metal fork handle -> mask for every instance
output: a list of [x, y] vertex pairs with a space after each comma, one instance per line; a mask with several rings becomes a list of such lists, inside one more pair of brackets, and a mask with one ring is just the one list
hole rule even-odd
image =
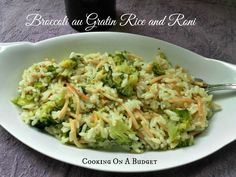
[[221, 90], [236, 90], [236, 84], [215, 84], [211, 85], [208, 85], [206, 88], [207, 91], [209, 92]]

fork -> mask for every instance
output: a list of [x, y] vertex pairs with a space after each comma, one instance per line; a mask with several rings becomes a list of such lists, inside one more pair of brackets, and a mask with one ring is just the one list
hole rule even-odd
[[203, 80], [199, 78], [195, 78], [194, 80], [196, 84], [203, 88], [208, 92], [210, 92], [222, 90], [236, 90], [236, 84], [231, 83], [221, 84], [209, 84], [204, 81]]

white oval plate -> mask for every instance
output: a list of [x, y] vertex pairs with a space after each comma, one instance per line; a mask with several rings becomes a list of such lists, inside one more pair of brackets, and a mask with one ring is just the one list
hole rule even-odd
[[[161, 48], [173, 64], [178, 64], [186, 68], [195, 76], [203, 79], [210, 83], [236, 83], [236, 66], [212, 59], [208, 59], [185, 49], [163, 41], [148, 37], [133, 34], [109, 32], [92, 32], [61, 36], [36, 43], [19, 43], [0, 47], [0, 111], [0, 122], [3, 127], [19, 140], [34, 149], [46, 155], [64, 162], [88, 168], [107, 171], [126, 172], [137, 172], [154, 171], [166, 169], [189, 163], [202, 158], [218, 150], [236, 139], [236, 117], [235, 119], [236, 111], [235, 107], [236, 103], [236, 92], [225, 92], [215, 95], [215, 101], [222, 106], [223, 110], [217, 113], [210, 122], [210, 126], [204, 133], [197, 137], [194, 145], [189, 147], [166, 151], [148, 152], [141, 154], [136, 154], [117, 152], [109, 152], [87, 149], [80, 149], [70, 146], [62, 144], [56, 139], [24, 124], [19, 117], [19, 113], [15, 106], [10, 102], [11, 98], [16, 95], [17, 86], [22, 74], [23, 70], [32, 64], [41, 61], [45, 58], [55, 58], [60, 60], [67, 56], [73, 51], [84, 53], [97, 52], [113, 52], [117, 50], [127, 50], [138, 54], [147, 59], [151, 59], [155, 56], [157, 48]], [[144, 164], [136, 164], [141, 161]], [[147, 164], [152, 162], [154, 164]]]

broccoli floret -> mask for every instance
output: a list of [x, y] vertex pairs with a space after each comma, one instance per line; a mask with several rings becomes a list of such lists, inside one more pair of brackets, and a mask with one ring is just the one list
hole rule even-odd
[[170, 138], [171, 141], [177, 141], [178, 139], [179, 132], [178, 131], [178, 127], [176, 123], [172, 121], [169, 121], [167, 124], [168, 134]]
[[154, 61], [152, 64], [152, 70], [155, 76], [158, 76], [166, 74], [165, 73], [164, 69], [162, 69], [160, 65], [159, 65], [157, 61]]
[[112, 77], [112, 70], [110, 66], [108, 72], [107, 70], [106, 72], [104, 68], [105, 77], [102, 79], [103, 83], [111, 87], [112, 88], [116, 88], [117, 91], [120, 95], [125, 96], [132, 96], [135, 92], [135, 85], [137, 84], [138, 80], [138, 72], [136, 72], [130, 75], [128, 75], [128, 83], [125, 87], [121, 87], [122, 82], [124, 78], [123, 74], [117, 77]]
[[[132, 61], [128, 59], [128, 53], [125, 51], [121, 52], [118, 52], [113, 56], [112, 57], [115, 63], [115, 67], [113, 68], [109, 67], [107, 72], [103, 66], [103, 68], [104, 78], [102, 79], [103, 83], [113, 88], [116, 88], [117, 91], [120, 95], [125, 96], [132, 96], [135, 92], [135, 85], [137, 84], [138, 80], [139, 74], [138, 70], [134, 66]], [[124, 75], [128, 76], [128, 82], [126, 86], [122, 87], [121, 87], [123, 80], [127, 77], [124, 77]], [[121, 75], [114, 77], [112, 76], [113, 70], [116, 72], [122, 73]]]
[[135, 94], [135, 85], [137, 84], [138, 80], [138, 75], [139, 75], [137, 71], [136, 73], [135, 73], [131, 75], [129, 75], [128, 80], [128, 84], [124, 87], [120, 87], [122, 86], [117, 87], [118, 93], [119, 93], [124, 96], [131, 96]]
[[22, 98], [20, 95], [16, 97], [11, 100], [12, 103], [20, 107], [22, 107], [29, 104], [33, 101], [33, 96], [31, 95], [26, 95], [25, 98]]
[[42, 82], [39, 81], [34, 83], [34, 88], [39, 89], [37, 90], [42, 90], [46, 87], [44, 87]]
[[57, 68], [59, 68], [52, 65], [50, 65], [49, 64], [48, 69], [47, 71], [52, 73], [53, 77], [53, 78], [57, 76], [58, 75]]
[[65, 99], [66, 91], [62, 91], [57, 97], [55, 100], [52, 101], [55, 101], [56, 106], [55, 109], [58, 110], [62, 109], [63, 106], [65, 102]]
[[111, 126], [109, 130], [110, 134], [110, 137], [114, 140], [115, 140], [116, 143], [120, 145], [123, 144], [127, 144], [132, 142], [132, 141], [129, 136], [129, 135], [131, 136], [135, 136], [135, 132], [128, 127], [123, 121], [119, 120], [117, 120], [115, 126]]
[[26, 100], [30, 101], [29, 102], [33, 101], [34, 97], [33, 95], [28, 94], [26, 95], [25, 96]]
[[152, 70], [155, 76], [165, 75], [163, 74], [165, 74], [165, 70], [169, 68], [171, 65], [171, 64], [168, 60], [165, 54], [159, 49], [157, 51], [158, 55], [157, 60], [156, 59], [153, 63], [152, 61]]
[[40, 111], [39, 115], [40, 116], [36, 117], [37, 121], [34, 125], [31, 126], [34, 126], [40, 129], [44, 129], [46, 127], [53, 125], [57, 123], [56, 120], [53, 119], [51, 113], [55, 108], [56, 106], [55, 102], [50, 101], [42, 105], [39, 111]]
[[56, 124], [54, 125], [50, 125], [52, 126], [45, 127], [46, 132], [47, 132], [53, 136], [54, 136], [60, 140], [63, 138], [69, 137], [69, 131], [67, 132], [63, 132], [62, 129], [63, 125], [61, 124]]
[[102, 79], [103, 83], [113, 88], [117, 87], [116, 86], [116, 85], [113, 79], [112, 74], [113, 71], [112, 70], [110, 66], [108, 69], [108, 71], [106, 71], [104, 67], [102, 68], [104, 75], [105, 73], [105, 77]]
[[187, 129], [190, 124], [191, 120], [191, 116], [189, 111], [185, 109], [183, 110], [175, 109], [171, 111], [175, 112], [180, 118], [181, 119], [177, 122], [172, 121], [170, 120], [167, 125], [168, 129], [168, 134], [172, 142], [179, 143], [180, 141], [180, 135], [183, 130]]
[[20, 98], [21, 97], [16, 97], [12, 99], [11, 102], [16, 105], [20, 107], [21, 107], [28, 104], [28, 100]]
[[130, 64], [126, 61], [125, 61], [121, 64], [116, 66], [115, 69], [116, 71], [128, 74], [131, 74], [137, 71], [137, 70], [134, 66]]
[[117, 89], [119, 94], [124, 95], [122, 96], [127, 96], [128, 97], [133, 95], [134, 94], [134, 90], [133, 87], [129, 86], [125, 86], [124, 88], [118, 87]]
[[193, 138], [191, 138], [183, 140], [178, 143], [177, 147], [186, 147], [192, 145], [193, 145], [194, 141], [193, 142]]
[[77, 59], [73, 58], [69, 59], [67, 59], [63, 60], [60, 64], [61, 67], [65, 69], [75, 69], [78, 65]]
[[126, 61], [130, 61], [128, 58], [128, 57], [127, 53], [128, 55], [127, 51], [123, 51], [119, 52], [115, 52], [117, 53], [113, 56], [112, 57], [116, 65], [120, 65]]
[[77, 53], [71, 52], [73, 53], [71, 53], [69, 58], [73, 60], [75, 60], [80, 63], [83, 63], [84, 61], [83, 54]]
[[46, 127], [57, 124], [57, 122], [53, 119], [51, 118], [53, 117], [40, 117], [40, 118], [36, 124], [34, 126], [40, 129], [44, 129]]
[[188, 127], [190, 124], [191, 120], [191, 116], [190, 112], [186, 109], [183, 110], [175, 109], [171, 111], [175, 112], [180, 118], [180, 119], [178, 123], [178, 126], [180, 130], [184, 130], [184, 129], [188, 128]]
[[129, 76], [129, 84], [134, 85], [136, 85], [138, 81], [139, 77], [139, 73], [137, 72], [134, 73], [130, 75]]
[[188, 110], [186, 109], [181, 110], [179, 109], [175, 109], [171, 111], [176, 112], [174, 113], [178, 114], [178, 116], [182, 119], [189, 119], [190, 118], [190, 114]]
[[47, 71], [50, 72], [55, 72], [57, 68], [58, 67], [52, 66], [54, 65], [49, 65]]

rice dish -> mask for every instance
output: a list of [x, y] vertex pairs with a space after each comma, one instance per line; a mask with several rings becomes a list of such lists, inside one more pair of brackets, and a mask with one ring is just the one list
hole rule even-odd
[[104, 53], [98, 53], [84, 54], [72, 52], [69, 57], [60, 62], [50, 59], [34, 64], [24, 71], [22, 79], [19, 83], [18, 95], [11, 101], [19, 107], [20, 107], [22, 120], [29, 125], [45, 131], [59, 139], [62, 143], [74, 145], [80, 148], [90, 148], [106, 150], [112, 150], [116, 149], [124, 151], [139, 153], [152, 150], [166, 150], [193, 145], [195, 136], [204, 131], [208, 126], [208, 120], [218, 108], [216, 104], [212, 101], [213, 96], [208, 94], [201, 86], [201, 83], [195, 81], [193, 76], [180, 66], [173, 66], [167, 59], [164, 53], [159, 50], [157, 54], [151, 62], [147, 62], [141, 57], [126, 51], [119, 51], [112, 54]]

